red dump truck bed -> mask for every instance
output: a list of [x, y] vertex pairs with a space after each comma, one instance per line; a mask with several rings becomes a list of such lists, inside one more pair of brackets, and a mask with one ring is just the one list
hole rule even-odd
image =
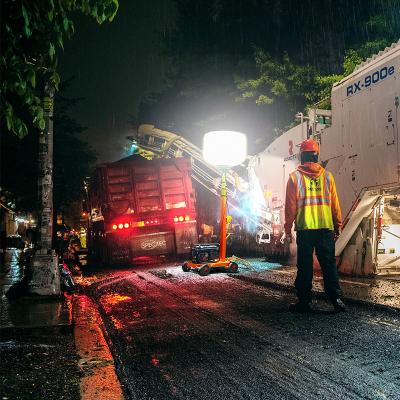
[[195, 200], [195, 194], [192, 186], [190, 161], [184, 158], [147, 160], [137, 156], [132, 156], [117, 162], [101, 165], [96, 169], [89, 191], [89, 200], [91, 207], [91, 223], [89, 249], [103, 263], [127, 262], [138, 256], [149, 255], [174, 254], [184, 254], [189, 253], [191, 245], [197, 241], [197, 234]]

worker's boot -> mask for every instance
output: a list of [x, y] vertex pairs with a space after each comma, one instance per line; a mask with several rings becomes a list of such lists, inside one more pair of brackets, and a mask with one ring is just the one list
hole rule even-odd
[[312, 310], [308, 302], [302, 302], [298, 301], [300, 302], [294, 303], [289, 305], [289, 311], [293, 313], [303, 313], [301, 314], [307, 313], [311, 313], [312, 311]]
[[340, 298], [337, 298], [332, 301], [332, 304], [334, 308], [335, 312], [342, 312], [346, 310], [346, 307], [344, 303]]

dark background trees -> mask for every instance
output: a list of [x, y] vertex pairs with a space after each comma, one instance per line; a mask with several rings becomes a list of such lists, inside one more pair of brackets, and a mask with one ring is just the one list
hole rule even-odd
[[[61, 84], [61, 91], [56, 94], [55, 98], [54, 121], [54, 166], [53, 171], [54, 191], [53, 196], [55, 212], [65, 213], [73, 202], [81, 198], [83, 179], [89, 175], [96, 159], [96, 155], [90, 145], [80, 138], [80, 134], [86, 129], [70, 116], [73, 107], [78, 107], [80, 99], [69, 99], [64, 96], [64, 89], [68, 84]], [[38, 130], [28, 123], [29, 134], [21, 139], [11, 132], [6, 130], [2, 131], [1, 160], [2, 165], [1, 172], [1, 186], [15, 196], [17, 210], [32, 211], [37, 210], [38, 168]]]
[[[1, 105], [0, 109], [1, 139], [1, 192], [8, 192], [15, 200], [15, 205], [18, 210], [33, 211], [37, 209], [38, 141], [39, 130], [43, 130], [45, 125], [42, 101], [45, 85], [49, 84], [58, 90], [60, 83], [60, 77], [57, 72], [59, 52], [63, 50], [65, 40], [71, 38], [74, 32], [73, 17], [79, 14], [92, 17], [99, 23], [112, 20], [118, 10], [118, 0], [53, 0], [40, 2], [24, 0], [4, 0], [1, 4], [1, 54], [0, 61], [1, 83]], [[62, 210], [73, 200], [79, 197], [83, 177], [89, 173], [89, 165], [95, 160], [93, 150], [78, 136], [85, 129], [67, 114], [76, 101], [67, 99], [61, 95], [56, 95], [56, 101], [54, 124], [55, 133], [54, 146], [54, 198], [55, 210]]]
[[173, 59], [173, 67], [168, 85], [162, 92], [148, 97], [142, 104], [138, 113], [138, 120], [153, 123], [163, 128], [177, 131], [199, 143], [202, 135], [207, 130], [222, 127], [244, 131], [250, 136], [250, 151], [258, 151], [293, 120], [294, 113], [303, 110], [305, 106], [329, 94], [332, 83], [351, 71], [359, 62], [400, 38], [400, 0], [326, 0], [317, 2], [312, 0], [258, 0], [250, 1], [206, 0], [198, 3], [187, 0], [175, 0], [178, 16], [175, 31], [164, 40], [166, 52]]

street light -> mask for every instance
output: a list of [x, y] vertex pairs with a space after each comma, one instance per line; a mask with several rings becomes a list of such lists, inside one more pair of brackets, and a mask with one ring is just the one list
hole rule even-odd
[[[226, 231], [227, 215], [226, 211], [227, 201], [226, 172], [231, 168], [242, 163], [247, 158], [247, 138], [243, 133], [231, 131], [213, 131], [205, 134], [203, 140], [203, 157], [206, 162], [217, 167], [222, 170], [220, 198], [220, 235], [219, 258], [215, 260], [208, 259], [206, 264], [193, 260], [184, 263], [182, 267], [185, 272], [191, 269], [197, 269], [200, 275], [207, 275], [212, 267], [224, 268], [231, 272], [237, 272], [238, 265], [229, 258], [226, 257]], [[195, 245], [196, 250], [202, 251], [201, 245]]]

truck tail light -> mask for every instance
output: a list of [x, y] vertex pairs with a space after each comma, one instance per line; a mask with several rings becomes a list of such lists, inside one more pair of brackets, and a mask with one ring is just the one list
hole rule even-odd
[[175, 216], [173, 220], [176, 223], [186, 221], [190, 221], [190, 216], [186, 215], [187, 216]]
[[157, 220], [147, 220], [146, 222], [145, 220], [145, 225], [152, 225], [157, 224], [160, 222]]
[[136, 227], [140, 227], [154, 225], [158, 224], [161, 222], [157, 219], [154, 219], [150, 220], [142, 221], [130, 222], [132, 223], [126, 222], [120, 222], [117, 224], [113, 224], [112, 227], [113, 230], [119, 230], [131, 228], [131, 225], [134, 229]]
[[113, 230], [117, 230], [117, 229], [121, 230], [125, 228], [126, 229], [130, 228], [130, 223], [128, 222], [120, 222], [117, 224], [113, 224], [112, 227]]

